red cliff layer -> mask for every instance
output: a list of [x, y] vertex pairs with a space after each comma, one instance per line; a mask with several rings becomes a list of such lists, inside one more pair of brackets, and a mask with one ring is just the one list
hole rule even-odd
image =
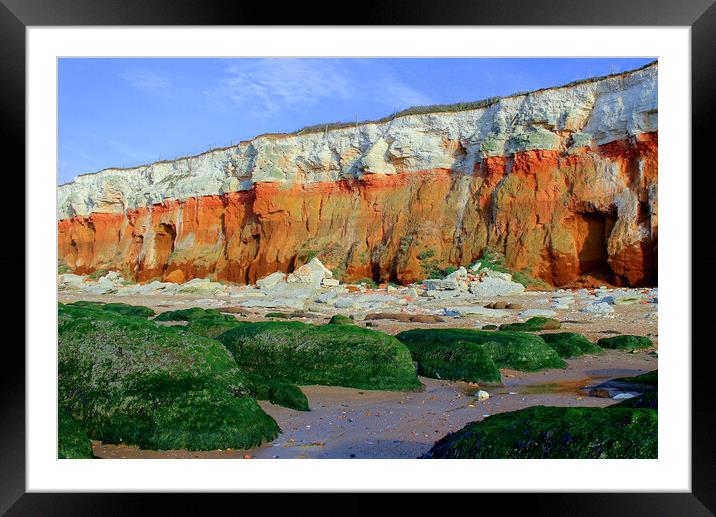
[[286, 187], [275, 183], [257, 183], [253, 190], [173, 201], [116, 214], [99, 213], [59, 220], [59, 259], [76, 272], [85, 273], [101, 269], [116, 269], [138, 281], [158, 279], [180, 282], [196, 277], [210, 277], [248, 284], [274, 271], [290, 271], [316, 254], [322, 262], [346, 281], [364, 278], [405, 283], [424, 278], [426, 257], [442, 266], [472, 263], [487, 245], [504, 253], [509, 267], [558, 286], [570, 284], [582, 275], [595, 274], [615, 284], [636, 286], [656, 283], [657, 214], [657, 133], [570, 154], [554, 151], [523, 151], [512, 157], [485, 158], [470, 175], [439, 169], [389, 175], [366, 175], [361, 179]]

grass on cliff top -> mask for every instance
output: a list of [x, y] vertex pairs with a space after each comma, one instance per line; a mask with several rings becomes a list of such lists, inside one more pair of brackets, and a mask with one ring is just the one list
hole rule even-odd
[[535, 332], [545, 330], [554, 330], [558, 329], [562, 326], [559, 321], [555, 319], [537, 316], [528, 319], [527, 321], [518, 323], [502, 324], [499, 327], [499, 331]]
[[94, 458], [91, 442], [80, 423], [70, 415], [67, 412], [61, 405], [58, 409], [58, 459], [89, 459]]
[[123, 303], [110, 303], [87, 301], [77, 301], [66, 305], [70, 306], [84, 308], [94, 308], [100, 310], [113, 312], [127, 316], [135, 316], [143, 318], [148, 318], [156, 315], [155, 311], [150, 308], [143, 306], [135, 306]]
[[547, 87], [527, 92], [523, 91], [504, 96], [489, 97], [483, 100], [445, 104], [437, 104], [411, 107], [403, 110], [397, 111], [391, 115], [377, 119], [358, 122], [338, 122], [323, 124], [318, 124], [304, 127], [289, 135], [297, 135], [324, 132], [330, 130], [354, 127], [364, 124], [377, 124], [389, 122], [397, 118], [412, 115], [457, 112], [486, 108], [496, 104], [503, 99], [512, 98], [545, 91], [576, 86], [582, 84], [590, 83], [626, 74], [644, 69], [658, 62], [656, 60], [641, 67], [628, 71], [585, 79], [576, 80], [561, 86]]
[[466, 329], [454, 328], [450, 329], [414, 329], [405, 331], [396, 335], [397, 339], [409, 346], [411, 350], [419, 346], [427, 348], [445, 345], [452, 346], [459, 342], [470, 342], [479, 345], [492, 360], [497, 368], [509, 368], [527, 371], [533, 371], [545, 368], [563, 368], [567, 365], [552, 348], [538, 336], [530, 334], [515, 332], [495, 332]]
[[535, 406], [517, 411], [493, 415], [480, 422], [474, 422], [436, 442], [424, 458], [491, 459], [523, 459], [527, 458], [548, 459], [611, 459], [615, 458], [632, 459], [657, 458], [658, 452], [657, 429], [658, 413], [651, 409], [612, 408], [580, 408]]
[[215, 309], [205, 309], [197, 307], [177, 310], [163, 312], [156, 317], [154, 321], [186, 321], [191, 322], [197, 320], [235, 321], [236, 318], [230, 314], [224, 314]]
[[408, 340], [405, 344], [409, 349], [413, 359], [418, 363], [418, 373], [426, 377], [450, 380], [462, 380], [470, 382], [482, 382], [499, 383], [501, 379], [500, 373], [493, 360], [480, 345], [467, 341], [445, 342], [428, 342], [420, 340], [412, 341]]
[[645, 336], [622, 335], [612, 337], [599, 339], [597, 343], [601, 348], [613, 349], [632, 350], [636, 349], [649, 348], [654, 346], [652, 340]]
[[142, 448], [203, 450], [223, 448], [250, 448], [275, 438], [280, 431], [275, 421], [249, 396], [250, 386], [237, 367], [230, 353], [217, 341], [178, 332], [137, 317], [121, 315], [92, 308], [59, 306], [59, 397], [61, 405], [71, 413], [87, 431], [89, 437], [109, 443], [135, 444]]
[[421, 388], [409, 351], [404, 345], [389, 335], [353, 325], [311, 325], [298, 322], [271, 322], [246, 323], [239, 322], [235, 327], [219, 335], [217, 339], [227, 347], [241, 369], [261, 376], [303, 385], [311, 384], [330, 385], [379, 390], [417, 390]]
[[571, 332], [564, 332], [560, 333], [556, 333], [542, 334], [539, 336], [563, 358], [571, 358], [580, 356], [584, 354], [594, 354], [602, 352], [602, 348], [589, 340], [582, 334]]

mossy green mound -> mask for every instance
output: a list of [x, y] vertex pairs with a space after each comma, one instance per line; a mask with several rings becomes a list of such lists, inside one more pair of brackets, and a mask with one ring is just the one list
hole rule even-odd
[[584, 354], [592, 354], [599, 353], [603, 351], [599, 346], [589, 340], [582, 334], [570, 332], [564, 332], [562, 333], [556, 333], [542, 334], [539, 336], [563, 358], [571, 358], [580, 356]]
[[419, 345], [426, 346], [434, 346], [438, 344], [453, 345], [458, 342], [463, 341], [474, 343], [480, 346], [492, 360], [497, 368], [509, 368], [528, 371], [532, 371], [544, 368], [562, 368], [567, 365], [559, 356], [541, 337], [531, 334], [512, 332], [494, 332], [458, 328], [453, 329], [413, 329], [399, 333], [394, 337], [412, 348]]
[[493, 382], [498, 383], [501, 379], [499, 370], [492, 359], [479, 344], [467, 341], [445, 342], [407, 341], [406, 345], [409, 349], [413, 359], [418, 362], [418, 373], [427, 377], [440, 379], [461, 380], [472, 382]]
[[658, 391], [649, 391], [637, 396], [622, 401], [609, 407], [610, 408], [646, 408], [658, 410]]
[[352, 325], [310, 325], [298, 322], [261, 322], [257, 323], [241, 323], [217, 337], [229, 349], [241, 369], [265, 377], [300, 384], [334, 385], [358, 388], [396, 390], [415, 390], [421, 387], [408, 349], [393, 337], [383, 333]]
[[649, 338], [644, 336], [624, 335], [598, 339], [597, 343], [600, 347], [610, 349], [615, 349], [632, 350], [653, 347], [653, 343]]
[[233, 321], [237, 318], [230, 314], [224, 314], [215, 309], [205, 309], [197, 307], [192, 308], [169, 311], [160, 314], [155, 318], [155, 321], [186, 321], [205, 320], [228, 321]]
[[270, 318], [290, 319], [294, 316], [292, 314], [280, 312], [270, 312], [265, 315], [265, 317]]
[[332, 316], [328, 323], [332, 325], [355, 325], [355, 321], [350, 318], [340, 314], [335, 314], [337, 315]]
[[248, 395], [250, 387], [236, 366], [230, 353], [217, 341], [179, 332], [137, 317], [117, 315], [92, 308], [68, 308], [60, 306], [59, 314], [59, 394], [61, 404], [79, 420], [91, 438], [111, 443], [135, 444], [143, 448], [201, 450], [223, 448], [249, 448], [276, 437], [280, 431], [275, 421]]
[[226, 321], [211, 319], [198, 319], [189, 322], [183, 329], [184, 332], [214, 339], [224, 332], [243, 323], [235, 319], [230, 321]]
[[58, 409], [58, 458], [77, 459], [94, 458], [91, 442], [81, 425], [60, 406]]
[[143, 318], [148, 318], [156, 315], [155, 311], [150, 308], [143, 306], [136, 306], [123, 303], [110, 303], [87, 301], [78, 301], [66, 305], [82, 308], [93, 308], [99, 310], [112, 312], [127, 316], [135, 316]]
[[624, 458], [633, 459], [656, 458], [658, 453], [657, 428], [657, 412], [651, 409], [609, 408], [576, 408], [535, 406], [517, 411], [491, 416], [480, 422], [474, 422], [438, 441], [424, 457], [429, 458], [448, 458], [471, 459], [483, 458], [502, 459], [544, 458], [555, 459], [601, 459]]
[[538, 317], [533, 317], [524, 322], [519, 323], [503, 324], [499, 326], [499, 331], [533, 332], [544, 330], [555, 330], [561, 327], [560, 321], [550, 318], [542, 317], [536, 316]]
[[637, 376], [626, 377], [614, 379], [614, 381], [637, 384], [642, 384], [652, 386], [658, 386], [658, 370], [654, 370]]

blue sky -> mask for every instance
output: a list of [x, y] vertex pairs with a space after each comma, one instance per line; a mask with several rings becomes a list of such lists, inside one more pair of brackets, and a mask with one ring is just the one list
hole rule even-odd
[[58, 124], [59, 136], [58, 183], [70, 182], [76, 175], [111, 167], [126, 167], [174, 157], [195, 154], [213, 147], [225, 146], [267, 132], [286, 132], [317, 123], [374, 119], [414, 105], [469, 101], [562, 84], [575, 80], [639, 67], [654, 58], [543, 58], [392, 59], [301, 59], [125, 58], [64, 58], [59, 61]]

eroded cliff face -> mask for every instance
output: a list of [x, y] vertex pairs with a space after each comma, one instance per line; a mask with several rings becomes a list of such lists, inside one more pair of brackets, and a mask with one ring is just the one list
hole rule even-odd
[[442, 266], [472, 263], [487, 245], [504, 253], [508, 266], [557, 286], [569, 285], [582, 275], [594, 274], [620, 285], [644, 285], [656, 283], [657, 207], [657, 66], [593, 82], [503, 99], [486, 108], [461, 112], [403, 116], [382, 124], [370, 124], [301, 135], [267, 135], [239, 145], [193, 157], [126, 170], [108, 169], [59, 187], [59, 259], [78, 273], [114, 268], [140, 281], [156, 278], [178, 282], [205, 276], [246, 284], [275, 271], [289, 272], [315, 255], [345, 281], [364, 278], [405, 283], [426, 277], [426, 261]]

